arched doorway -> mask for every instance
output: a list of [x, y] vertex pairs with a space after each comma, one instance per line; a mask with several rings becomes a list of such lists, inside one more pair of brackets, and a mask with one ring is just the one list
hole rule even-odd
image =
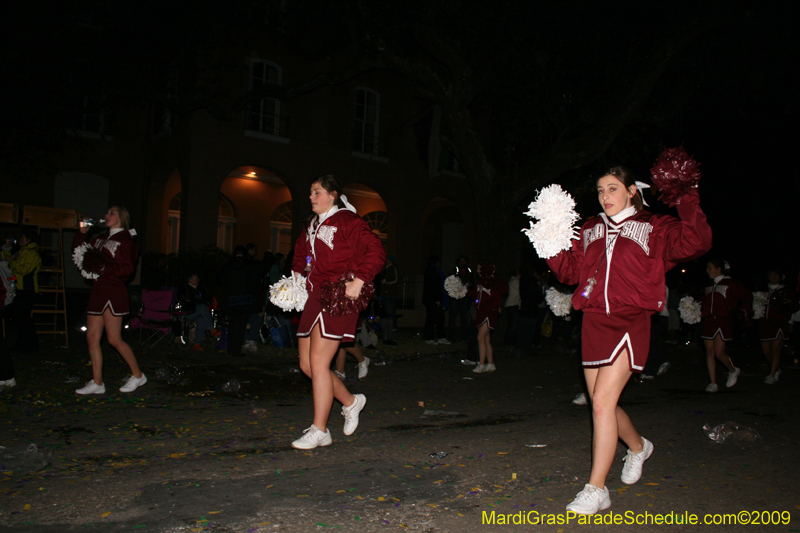
[[221, 193], [236, 206], [236, 233], [233, 246], [254, 243], [261, 252], [270, 250], [274, 253], [280, 252], [287, 255], [293, 244], [291, 237], [292, 217], [292, 197], [289, 189], [281, 178], [274, 173], [260, 166], [240, 166], [228, 173], [221, 187]]

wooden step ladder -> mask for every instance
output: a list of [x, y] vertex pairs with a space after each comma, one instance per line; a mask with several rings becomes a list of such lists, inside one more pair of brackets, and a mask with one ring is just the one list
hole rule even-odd
[[[39, 272], [39, 285], [40, 301], [34, 306], [33, 315], [38, 334], [64, 335], [65, 348], [68, 348], [69, 340], [66, 307], [64, 265], [63, 230], [77, 228], [81, 213], [75, 210], [28, 206], [24, 206], [22, 220], [24, 225], [37, 226], [39, 234], [39, 251], [44, 263]], [[51, 245], [45, 246], [45, 241]]]

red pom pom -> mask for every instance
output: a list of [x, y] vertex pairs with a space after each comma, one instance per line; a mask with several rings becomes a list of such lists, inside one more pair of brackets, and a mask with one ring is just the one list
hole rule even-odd
[[104, 266], [106, 265], [107, 259], [106, 255], [99, 249], [92, 247], [88, 247], [84, 254], [81, 269], [87, 273], [99, 275], [103, 270]]
[[687, 193], [690, 189], [697, 188], [701, 175], [699, 168], [699, 164], [693, 157], [688, 155], [682, 146], [675, 148], [665, 149], [651, 170], [652, 181], [660, 191], [660, 200], [671, 207], [677, 205], [680, 197]]
[[372, 283], [363, 285], [359, 298], [355, 300], [348, 299], [346, 295], [346, 283], [356, 278], [353, 272], [349, 272], [341, 275], [338, 281], [322, 283], [320, 299], [321, 297], [322, 310], [333, 316], [342, 316], [360, 312], [367, 308], [374, 293], [374, 287]]

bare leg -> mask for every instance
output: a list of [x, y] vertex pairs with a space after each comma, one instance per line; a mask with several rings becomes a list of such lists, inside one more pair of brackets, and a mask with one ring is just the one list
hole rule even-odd
[[350, 406], [355, 401], [354, 397], [330, 369], [331, 362], [338, 350], [339, 342], [323, 338], [320, 334], [320, 328], [317, 324], [312, 331], [310, 337], [298, 339], [300, 366], [301, 370], [312, 379], [312, 384], [314, 408], [314, 426], [325, 432], [334, 397], [346, 406]]
[[704, 345], [706, 349], [706, 359], [707, 367], [711, 383], [716, 385], [716, 360], [714, 346], [714, 339], [704, 339]]
[[617, 358], [612, 365], [593, 369], [586, 369], [585, 374], [588, 390], [592, 401], [593, 431], [592, 470], [589, 483], [601, 488], [605, 487], [605, 483], [616, 453], [618, 439], [622, 439], [635, 454], [643, 449], [643, 442], [626, 413], [617, 405], [619, 398], [631, 375], [627, 351], [625, 350]]
[[[485, 323], [480, 326], [477, 336], [477, 340], [479, 355], [479, 364], [484, 365], [488, 356], [491, 357], [487, 348], [487, 341], [489, 334], [489, 330], [488, 325]], [[490, 357], [490, 363], [492, 360]]]
[[761, 341], [763, 352], [767, 360], [769, 368], [769, 375], [774, 376], [779, 367], [783, 341], [783, 337], [779, 336], [776, 340]]
[[485, 339], [487, 360], [489, 364], [493, 364], [493, 348], [491, 340], [491, 330], [488, 326], [488, 324], [483, 324], [486, 328], [486, 337]]
[[87, 315], [87, 332], [86, 336], [92, 368], [93, 378], [94, 382], [98, 385], [103, 385], [102, 371], [103, 363], [103, 357], [100, 343], [102, 336], [104, 324], [103, 316], [99, 315]]
[[727, 355], [725, 350], [726, 346], [726, 342], [723, 340], [721, 335], [718, 335], [713, 339], [714, 343], [714, 350], [716, 358], [725, 365], [729, 373], [733, 373], [735, 370], [734, 364], [732, 362], [731, 358]]
[[344, 374], [344, 370], [346, 358], [346, 352], [344, 348], [340, 347], [337, 352], [335, 367], [338, 372]]
[[360, 347], [358, 343], [354, 343], [353, 346], [349, 346], [344, 349], [345, 351], [355, 357], [358, 363], [364, 362], [364, 357], [361, 351]]
[[108, 308], [102, 316], [105, 326], [106, 334], [110, 345], [118, 351], [130, 368], [131, 375], [137, 378], [141, 378], [142, 374], [132, 350], [128, 344], [121, 338], [123, 316], [114, 316]]

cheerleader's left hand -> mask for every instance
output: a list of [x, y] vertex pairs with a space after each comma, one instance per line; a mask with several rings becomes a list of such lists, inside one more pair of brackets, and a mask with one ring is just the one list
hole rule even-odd
[[364, 281], [358, 278], [354, 278], [354, 279], [345, 283], [346, 289], [345, 294], [348, 299], [352, 300], [356, 300], [360, 297]]

